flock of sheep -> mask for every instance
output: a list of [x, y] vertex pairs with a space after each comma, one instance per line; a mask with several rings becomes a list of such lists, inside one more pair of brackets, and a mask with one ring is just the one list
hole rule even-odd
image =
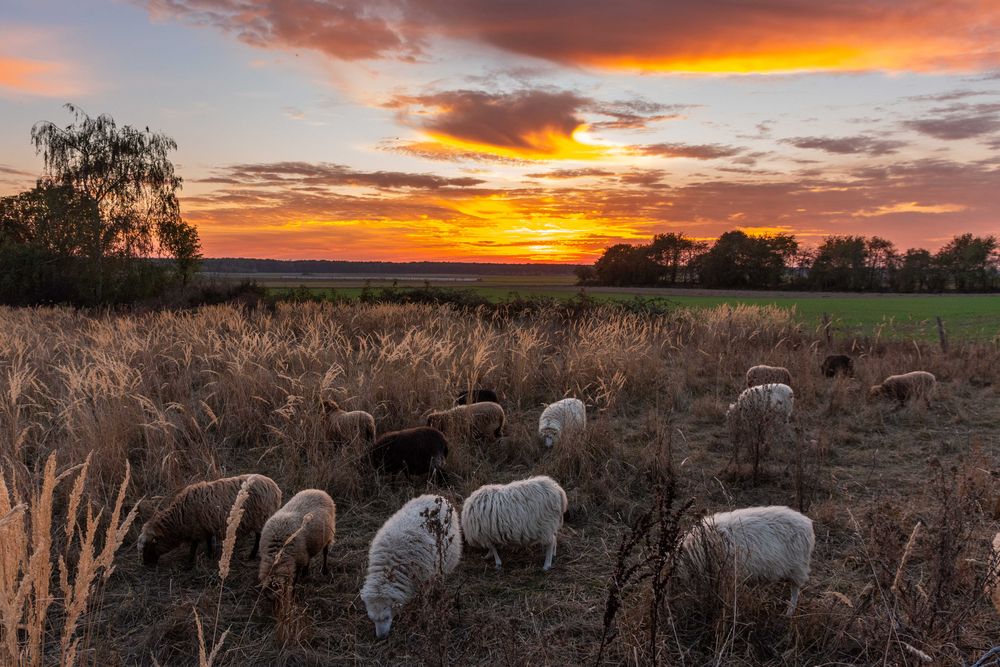
[[[544, 571], [551, 568], [568, 503], [564, 489], [550, 477], [538, 476], [509, 483], [482, 486], [465, 499], [460, 513], [443, 495], [422, 495], [407, 502], [383, 524], [371, 541], [361, 596], [379, 639], [388, 636], [394, 613], [431, 580], [454, 570], [461, 558], [463, 544], [487, 550], [500, 570], [499, 547], [545, 546]], [[234, 506], [241, 509], [237, 535], [255, 535], [251, 560], [259, 554], [258, 581], [267, 590], [289, 589], [307, 570], [312, 559], [322, 554], [322, 571], [326, 574], [329, 551], [335, 539], [336, 505], [324, 490], [301, 490], [282, 506], [282, 492], [274, 481], [263, 475], [251, 474], [191, 484], [179, 492], [164, 509], [159, 510], [143, 526], [137, 545], [144, 564], [155, 565], [160, 556], [185, 543], [190, 544], [189, 563], [192, 567], [201, 543], [210, 557], [216, 558]], [[811, 519], [785, 506], [743, 508], [706, 517], [686, 534], [681, 543], [680, 576], [694, 575], [711, 563], [726, 562], [738, 567], [742, 578], [791, 583], [788, 616], [794, 612], [801, 587], [807, 582], [815, 539]], [[367, 442], [367, 463], [382, 472], [412, 475], [443, 475], [450, 437], [497, 438], [502, 434], [506, 415], [495, 392], [486, 388], [460, 393], [453, 408], [426, 415], [426, 425], [384, 434], [376, 440], [375, 420], [366, 411], [344, 411], [333, 401], [324, 402], [330, 440]], [[747, 371], [747, 388], [729, 408], [728, 420], [748, 411], [769, 413], [786, 422], [791, 415], [794, 401], [790, 372], [781, 367], [756, 366]], [[566, 397], [547, 406], [539, 416], [538, 439], [545, 447], [570, 446], [585, 432], [587, 416], [583, 401]], [[928, 401], [936, 380], [930, 373], [916, 371], [891, 377], [871, 388], [870, 395], [891, 397], [901, 402], [918, 398]], [[830, 355], [821, 366], [824, 375], [853, 374], [853, 360], [845, 355]]]

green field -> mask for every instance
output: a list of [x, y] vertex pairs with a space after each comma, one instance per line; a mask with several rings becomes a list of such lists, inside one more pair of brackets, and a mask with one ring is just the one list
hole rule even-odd
[[677, 296], [670, 299], [682, 306], [695, 308], [712, 307], [727, 303], [770, 305], [794, 309], [799, 319], [805, 324], [820, 326], [824, 313], [829, 315], [837, 332], [872, 336], [881, 326], [883, 335], [898, 337], [932, 338], [937, 336], [936, 317], [941, 317], [949, 336], [964, 338], [991, 339], [1000, 334], [1000, 296], [966, 296], [958, 295], [936, 296], [878, 296], [812, 297], [805, 295], [792, 297]]
[[[590, 287], [582, 290], [590, 297], [599, 301], [618, 301], [638, 299], [653, 299], [678, 308], [705, 308], [728, 304], [770, 305], [792, 309], [804, 326], [819, 327], [825, 313], [830, 316], [835, 334], [843, 336], [871, 336], [877, 333], [883, 337], [928, 339], [937, 338], [936, 317], [942, 318], [949, 336], [954, 338], [992, 340], [1000, 334], [1000, 295], [883, 295], [769, 292], [712, 292], [701, 290]], [[547, 277], [531, 276], [479, 276], [411, 278], [372, 277], [328, 278], [321, 276], [256, 276], [257, 281], [279, 295], [304, 285], [317, 295], [356, 298], [366, 286], [377, 289], [394, 285], [400, 288], [429, 286], [470, 291], [497, 302], [516, 297], [572, 298], [581, 293], [572, 276]]]

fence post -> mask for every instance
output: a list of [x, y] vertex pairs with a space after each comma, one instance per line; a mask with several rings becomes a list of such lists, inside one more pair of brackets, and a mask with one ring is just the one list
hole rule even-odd
[[948, 345], [946, 333], [943, 322], [942, 318], [940, 316], [936, 316], [936, 320], [939, 339], [941, 350], [943, 353], [947, 353], [948, 349]]
[[824, 312], [822, 316], [823, 325], [826, 341], [828, 348], [832, 348], [832, 343], [831, 324], [830, 317], [828, 313]]

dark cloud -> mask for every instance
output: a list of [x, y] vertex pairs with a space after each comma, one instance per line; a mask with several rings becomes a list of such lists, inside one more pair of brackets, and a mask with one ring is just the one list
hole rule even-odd
[[634, 147], [637, 153], [648, 155], [673, 158], [688, 158], [702, 160], [708, 160], [735, 156], [741, 153], [743, 149], [733, 146], [718, 144], [661, 143]]
[[395, 189], [407, 189], [437, 190], [446, 188], [469, 187], [484, 184], [484, 180], [471, 177], [456, 177], [452, 178], [429, 174], [383, 171], [367, 172], [354, 170], [346, 166], [326, 163], [288, 162], [233, 165], [216, 171], [216, 175], [197, 181], [204, 183], [261, 187], [290, 187], [321, 189], [340, 186], [356, 186], [390, 190]]
[[478, 162], [516, 166], [534, 164], [531, 160], [508, 157], [480, 151], [458, 148], [432, 141], [414, 141], [389, 140], [379, 143], [379, 149], [411, 156], [422, 159], [446, 162]]
[[482, 43], [511, 52], [565, 64], [636, 70], [714, 72], [828, 70], [865, 70], [916, 71], [996, 68], [1000, 59], [995, 37], [1000, 26], [1000, 6], [993, 0], [942, 2], [938, 0], [882, 0], [878, 2], [818, 2], [803, 0], [688, 2], [684, 0], [621, 0], [612, 4], [603, 0], [462, 0], [341, 0], [335, 3], [316, 0], [132, 0], [149, 8], [157, 16], [174, 17], [192, 24], [212, 26], [256, 47], [312, 50], [343, 60], [418, 57], [435, 36]]
[[574, 131], [585, 123], [579, 112], [592, 101], [574, 93], [565, 91], [525, 90], [512, 93], [491, 93], [474, 90], [455, 90], [424, 95], [397, 97], [388, 107], [401, 109], [403, 120], [435, 135], [451, 138], [469, 144], [509, 149], [515, 153], [537, 153], [556, 152], [550, 140], [561, 138], [570, 141]]
[[662, 186], [666, 174], [663, 170], [651, 169], [635, 169], [618, 176], [618, 180], [621, 184], [643, 187], [647, 187]]
[[683, 118], [685, 112], [700, 105], [684, 104], [662, 104], [650, 102], [643, 100], [631, 100], [608, 103], [591, 103], [588, 109], [595, 113], [608, 117], [612, 120], [604, 120], [591, 123], [592, 127], [600, 129], [644, 129], [653, 123]]
[[0, 164], [0, 174], [8, 175], [13, 176], [19, 176], [32, 177], [36, 175], [33, 173], [19, 169]]
[[905, 142], [885, 139], [878, 139], [864, 135], [842, 137], [796, 137], [783, 140], [783, 143], [789, 144], [799, 148], [822, 150], [829, 153], [840, 154], [864, 154], [872, 156], [880, 156], [895, 153], [900, 148], [906, 145]]
[[989, 134], [1000, 130], [1000, 103], [983, 103], [977, 104], [956, 103], [929, 110], [935, 115], [904, 121], [903, 126], [929, 136], [943, 140], [963, 140]]
[[909, 101], [924, 102], [939, 102], [954, 101], [974, 97], [994, 94], [990, 91], [962, 89], [947, 91], [940, 93], [912, 96], [904, 98]]
[[577, 169], [558, 169], [545, 172], [528, 173], [524, 175], [529, 178], [540, 179], [565, 180], [584, 177], [607, 176], [611, 175], [615, 172], [606, 169], [598, 168], [581, 168]]
[[925, 118], [906, 121], [904, 125], [923, 134], [942, 140], [961, 140], [980, 136], [1000, 130], [1000, 116], [992, 114], [984, 115], [962, 116], [959, 115], [937, 118]]
[[394, 24], [384, 12], [394, 3], [365, 2], [354, 0], [332, 3], [315, 0], [134, 0], [147, 7], [154, 16], [176, 18], [198, 26], [210, 26], [232, 35], [247, 44], [260, 48], [293, 50], [304, 49], [313, 50], [333, 58], [349, 61], [380, 58], [413, 59], [421, 50], [422, 39], [419, 31], [408, 31]]

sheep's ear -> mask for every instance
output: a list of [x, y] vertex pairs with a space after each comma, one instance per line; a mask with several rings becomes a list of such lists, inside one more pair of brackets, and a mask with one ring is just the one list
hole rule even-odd
[[141, 498], [137, 504], [137, 519], [135, 523], [140, 526], [150, 519], [157, 511], [162, 501], [163, 496], [152, 498]]

